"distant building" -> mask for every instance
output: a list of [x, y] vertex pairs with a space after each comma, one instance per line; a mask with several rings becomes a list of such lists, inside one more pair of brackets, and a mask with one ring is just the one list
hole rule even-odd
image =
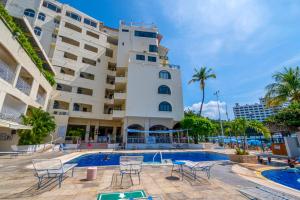
[[244, 118], [250, 120], [254, 120], [263, 121], [270, 116], [275, 114], [284, 107], [287, 105], [285, 104], [281, 106], [271, 107], [266, 107], [266, 102], [264, 98], [260, 98], [260, 103], [257, 103], [249, 105], [248, 104], [244, 105], [239, 105], [237, 102], [233, 108], [233, 110], [235, 118]]

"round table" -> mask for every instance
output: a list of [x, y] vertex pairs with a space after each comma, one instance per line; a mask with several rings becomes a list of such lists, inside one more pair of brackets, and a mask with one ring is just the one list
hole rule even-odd
[[178, 170], [180, 174], [181, 172], [181, 177], [183, 181], [183, 174], [184, 176], [183, 171], [183, 165], [186, 163], [182, 161], [176, 161], [174, 162], [173, 163], [171, 174], [171, 177], [174, 170], [174, 166], [178, 166]]

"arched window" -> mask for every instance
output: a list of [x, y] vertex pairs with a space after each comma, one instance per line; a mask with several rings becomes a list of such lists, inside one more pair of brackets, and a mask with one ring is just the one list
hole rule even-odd
[[161, 85], [158, 89], [158, 93], [161, 94], [169, 94], [170, 96], [171, 92], [171, 91], [169, 87], [165, 85]]
[[46, 17], [46, 15], [45, 14], [40, 12], [38, 15], [38, 19], [44, 21]]
[[162, 101], [159, 105], [159, 111], [166, 111], [171, 112], [172, 111], [172, 107], [171, 104], [165, 101], [163, 103]]
[[163, 70], [159, 72], [159, 78], [166, 79], [171, 79], [171, 75], [168, 71], [164, 70]]
[[24, 14], [25, 15], [30, 17], [34, 17], [35, 15], [35, 11], [31, 9], [25, 9]]
[[34, 33], [38, 36], [40, 36], [42, 32], [42, 29], [39, 27], [35, 27], [34, 29]]

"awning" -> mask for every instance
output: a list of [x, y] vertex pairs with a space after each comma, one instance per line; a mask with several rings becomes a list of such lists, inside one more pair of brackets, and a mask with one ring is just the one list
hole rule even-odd
[[154, 130], [156, 131], [145, 130], [131, 129], [127, 129], [127, 132], [134, 133], [175, 133], [188, 131], [188, 129], [171, 130]]
[[24, 129], [29, 130], [33, 128], [30, 126], [23, 125], [16, 122], [9, 121], [1, 119], [0, 120], [0, 127], [2, 127], [16, 130], [20, 129]]

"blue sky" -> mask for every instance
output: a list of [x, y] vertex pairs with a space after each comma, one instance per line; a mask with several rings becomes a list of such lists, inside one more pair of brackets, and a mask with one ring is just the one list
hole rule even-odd
[[117, 27], [120, 20], [149, 23], [154, 23], [158, 26], [160, 33], [164, 36], [162, 44], [170, 49], [169, 54], [170, 63], [181, 65], [184, 100], [184, 105], [193, 109], [198, 109], [201, 97], [198, 85], [187, 85], [193, 73], [193, 68], [204, 66], [212, 67], [218, 78], [207, 83], [204, 114], [213, 118], [217, 117], [216, 97], [212, 94], [219, 89], [223, 118], [225, 111], [225, 104], [227, 104], [230, 117], [233, 118], [232, 109], [236, 101], [242, 104], [257, 102], [259, 97], [263, 97], [265, 86], [273, 81], [271, 77], [274, 72], [281, 70], [283, 66], [299, 66], [300, 58], [300, 0], [278, 0], [274, 1], [268, 0], [144, 0], [61, 0], [60, 2], [69, 4], [103, 22], [108, 26]]

